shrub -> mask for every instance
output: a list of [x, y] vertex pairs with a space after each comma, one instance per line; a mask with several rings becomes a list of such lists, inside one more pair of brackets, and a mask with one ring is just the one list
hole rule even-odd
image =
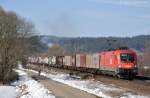
[[12, 71], [8, 73], [4, 76], [3, 81], [2, 79], [3, 84], [8, 84], [16, 80], [18, 80], [18, 76], [19, 77], [17, 72], [16, 72], [12, 70]]

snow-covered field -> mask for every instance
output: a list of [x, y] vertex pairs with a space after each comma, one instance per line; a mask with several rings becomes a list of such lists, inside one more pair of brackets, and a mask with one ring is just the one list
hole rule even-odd
[[20, 77], [19, 76], [19, 80], [13, 83], [12, 82], [12, 86], [0, 86], [0, 98], [54, 98], [56, 97], [52, 95], [51, 92], [44, 88], [44, 86], [39, 83], [28, 76], [27, 73], [21, 70], [16, 70], [18, 73]]
[[[73, 87], [87, 92], [103, 98], [150, 98], [150, 96], [146, 96], [131, 92], [127, 91], [123, 88], [117, 87], [113, 84], [111, 84], [107, 85], [102, 82], [93, 80], [91, 79], [86, 80], [76, 79], [69, 76], [69, 74], [65, 74], [54, 72], [56, 73], [47, 73], [43, 72], [40, 74], [48, 78], [53, 80], [67, 85]], [[0, 86], [0, 98], [55, 98], [55, 96], [49, 91], [45, 88], [44, 87], [43, 85], [38, 82], [34, 80], [30, 77], [29, 78], [28, 74], [24, 71], [28, 69], [19, 68], [21, 69], [15, 71], [19, 72], [18, 73], [20, 77], [19, 76], [19, 80], [13, 83], [12, 82], [12, 86]], [[36, 71], [32, 70], [28, 70], [28, 71], [31, 71], [35, 73], [39, 73]]]
[[0, 98], [16, 98], [16, 97], [19, 93], [20, 92], [16, 92], [16, 88], [12, 86], [0, 86]]
[[[145, 96], [133, 93], [134, 92], [129, 92], [125, 91], [125, 89], [118, 87], [116, 87], [116, 86], [112, 84], [113, 85], [106, 85], [103, 83], [99, 81], [89, 80], [85, 80], [75, 79], [70, 77], [69, 74], [65, 74], [55, 73], [54, 74], [48, 73], [44, 73], [44, 72], [40, 74], [48, 78], [61, 83], [65, 84], [78, 89], [82, 90], [95, 95], [103, 98], [115, 98], [113, 97], [118, 98], [150, 98], [150, 96]], [[37, 71], [31, 70], [30, 71], [37, 73]]]
[[16, 70], [18, 73], [20, 77], [20, 80], [13, 83], [12, 85], [15, 85], [17, 89], [15, 90], [21, 94], [18, 96], [22, 96], [19, 98], [54, 98], [56, 97], [52, 95], [51, 92], [44, 88], [44, 86], [39, 83], [28, 76], [27, 73], [21, 70]]

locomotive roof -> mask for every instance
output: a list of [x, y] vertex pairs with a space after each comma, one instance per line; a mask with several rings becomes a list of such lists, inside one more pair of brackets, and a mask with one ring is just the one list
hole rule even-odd
[[111, 52], [116, 53], [124, 53], [122, 52], [126, 53], [129, 52], [136, 53], [131, 49], [116, 49], [114, 50], [101, 52], [104, 53], [109, 53], [107, 52], [113, 53]]

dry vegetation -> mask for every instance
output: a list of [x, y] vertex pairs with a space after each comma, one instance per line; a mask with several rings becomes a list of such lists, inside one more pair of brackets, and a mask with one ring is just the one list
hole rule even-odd
[[150, 43], [148, 43], [147, 42], [146, 47], [144, 54], [144, 59], [147, 66], [150, 66]]
[[139, 66], [139, 74], [142, 75], [146, 76], [150, 76], [150, 42], [147, 42], [145, 46], [145, 50], [143, 54], [139, 55], [139, 60], [138, 58]]
[[[2, 8], [0, 6], [0, 81], [2, 81], [2, 83], [6, 83], [13, 80], [17, 78], [17, 72], [16, 74], [13, 70], [13, 68], [16, 68], [17, 66], [18, 61], [25, 61], [28, 55], [29, 54], [34, 51], [36, 51], [36, 49], [30, 49], [34, 46], [39, 46], [37, 45], [41, 43], [39, 43], [38, 39], [33, 39], [33, 37], [31, 41], [31, 36], [32, 37], [34, 31], [34, 27], [31, 22], [30, 22], [23, 18], [18, 16], [16, 13], [10, 11], [6, 11]], [[33, 41], [34, 42], [36, 43], [34, 43], [30, 42]], [[30, 38], [30, 41], [29, 40]]]
[[62, 48], [59, 44], [55, 44], [49, 48], [46, 54], [49, 56], [60, 56], [65, 54], [67, 52], [63, 49], [65, 48]]

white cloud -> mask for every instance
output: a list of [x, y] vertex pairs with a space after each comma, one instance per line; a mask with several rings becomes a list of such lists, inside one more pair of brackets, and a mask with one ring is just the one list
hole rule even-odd
[[150, 0], [88, 0], [91, 1], [103, 3], [117, 5], [122, 5], [127, 6], [140, 7], [149, 7], [150, 5]]

